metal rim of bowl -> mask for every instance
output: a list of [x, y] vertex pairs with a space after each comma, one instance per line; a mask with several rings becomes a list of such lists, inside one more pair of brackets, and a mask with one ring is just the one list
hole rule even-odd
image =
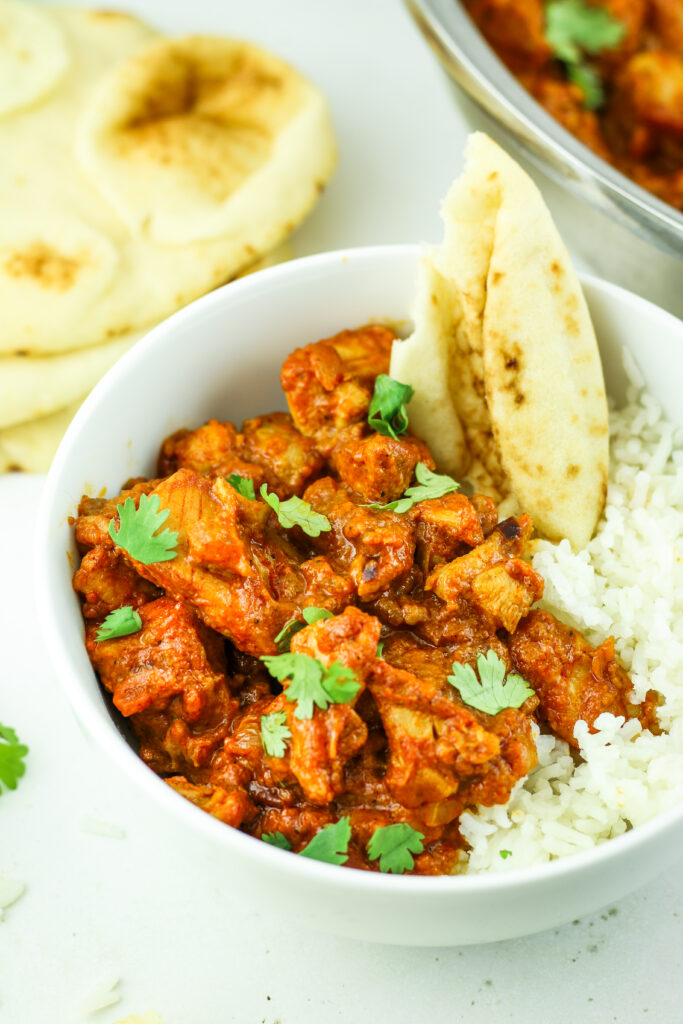
[[683, 256], [683, 214], [636, 184], [587, 148], [550, 116], [517, 81], [490, 47], [458, 0], [406, 0], [406, 5], [417, 25], [447, 71], [475, 102], [512, 134], [525, 153], [541, 170], [551, 174], [558, 183], [661, 249], [679, 257]]

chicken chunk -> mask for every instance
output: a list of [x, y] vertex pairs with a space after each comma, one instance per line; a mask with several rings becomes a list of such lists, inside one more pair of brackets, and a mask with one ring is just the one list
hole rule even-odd
[[[294, 703], [286, 702], [286, 708], [291, 736], [290, 766], [308, 800], [315, 804], [327, 804], [344, 789], [344, 765], [363, 745], [367, 738], [367, 725], [353, 708], [363, 688], [352, 701], [345, 703], [331, 703], [325, 711], [316, 706], [310, 719], [297, 718]], [[291, 643], [292, 652], [315, 658], [328, 668], [334, 662], [349, 668], [362, 687], [375, 660], [380, 632], [380, 622], [350, 606], [342, 615], [310, 625], [296, 634]]]
[[617, 153], [626, 153], [630, 158], [665, 161], [669, 159], [670, 167], [659, 166], [659, 170], [679, 170], [683, 159], [683, 57], [661, 50], [640, 53], [630, 59], [616, 78], [606, 119], [606, 129], [610, 142]]
[[[454, 690], [437, 683], [430, 668], [419, 677], [379, 659], [368, 685], [379, 709], [390, 746], [390, 761], [386, 779], [388, 787], [397, 800], [407, 808], [430, 804], [427, 820], [434, 824], [443, 824], [454, 819], [463, 810], [463, 798], [459, 791], [462, 785], [481, 781], [480, 792], [481, 802], [505, 802], [514, 784], [521, 776], [515, 770], [516, 765], [507, 763], [495, 730], [486, 725], [474, 713], [460, 703]], [[516, 730], [529, 754], [526, 763], [534, 765], [535, 749], [529, 718], [518, 710], [515, 714]], [[430, 665], [430, 657], [425, 655], [425, 667]], [[486, 779], [491, 785], [486, 790]]]
[[434, 469], [434, 462], [426, 446], [416, 438], [402, 437], [397, 440], [376, 433], [357, 441], [352, 441], [335, 452], [334, 465], [343, 483], [352, 491], [359, 495], [364, 502], [386, 504], [399, 498], [410, 484], [418, 461], [425, 463], [430, 469]]
[[281, 381], [295, 425], [302, 434], [313, 439], [318, 450], [327, 457], [336, 446], [362, 436], [376, 376], [388, 372], [391, 347], [395, 334], [386, 327], [372, 325], [353, 331], [344, 331], [333, 337], [294, 351], [282, 366]]
[[613, 639], [609, 639], [597, 649], [592, 648], [579, 632], [561, 623], [548, 612], [535, 610], [524, 619], [509, 640], [509, 647], [515, 669], [523, 676], [534, 689], [539, 699], [541, 712], [554, 732], [574, 747], [579, 747], [573, 732], [578, 720], [586, 721], [592, 732], [596, 717], [605, 712], [628, 718], [637, 717], [645, 728], [658, 731], [656, 715], [656, 694], [651, 690], [641, 705], [630, 703], [632, 684], [628, 676], [615, 659]]
[[244, 789], [234, 788], [228, 789], [220, 785], [210, 783], [204, 784], [193, 784], [184, 777], [180, 775], [167, 778], [166, 783], [179, 794], [193, 803], [198, 807], [224, 823], [235, 828], [239, 828], [245, 817], [253, 812], [253, 805]]
[[257, 488], [266, 481], [266, 474], [258, 465], [245, 459], [240, 449], [241, 437], [233, 424], [212, 419], [193, 431], [184, 429], [176, 432], [163, 442], [158, 461], [158, 472], [160, 477], [169, 476], [184, 468], [202, 474], [213, 476], [228, 476], [233, 473], [253, 478]]
[[112, 693], [114, 704], [123, 715], [132, 719], [132, 727], [140, 742], [140, 754], [156, 771], [185, 770], [188, 765], [198, 767], [207, 764], [212, 753], [222, 741], [237, 707], [228, 690], [225, 677], [225, 656], [221, 640], [201, 623], [188, 605], [169, 596], [138, 606], [143, 625], [140, 631], [117, 639], [96, 641], [98, 623], [88, 623], [86, 629], [86, 647], [92, 663], [106, 689]]
[[285, 499], [293, 495], [301, 495], [304, 489], [322, 470], [323, 459], [311, 440], [303, 435], [296, 429], [290, 416], [280, 411], [272, 414], [248, 420], [243, 424], [240, 451], [245, 458], [259, 465], [265, 473], [269, 488]]
[[137, 509], [141, 495], [151, 493], [159, 482], [158, 479], [137, 481], [113, 498], [91, 498], [84, 494], [78, 508], [78, 515], [74, 522], [76, 542], [83, 551], [96, 546], [112, 549], [115, 545], [108, 532], [110, 523], [117, 515], [117, 507], [124, 504], [127, 498], [131, 498]]
[[406, 575], [412, 567], [415, 544], [415, 530], [407, 519], [390, 511], [368, 508], [355, 503], [348, 492], [329, 477], [325, 477], [308, 487], [303, 497], [315, 510], [328, 518], [332, 529], [312, 542], [326, 555], [335, 569], [347, 572], [361, 600], [369, 600], [386, 589], [392, 582]]
[[489, 42], [500, 53], [511, 68], [518, 71], [531, 67], [543, 67], [553, 56], [544, 34], [544, 8], [542, 0], [467, 0], [467, 8]]
[[141, 605], [160, 596], [162, 592], [149, 582], [141, 578], [125, 560], [120, 551], [97, 546], [87, 552], [73, 578], [74, 589], [83, 596], [82, 610], [84, 618], [102, 620], [111, 612], [123, 606], [131, 606], [136, 609]]
[[211, 480], [189, 470], [181, 470], [158, 485], [154, 492], [159, 496], [161, 508], [170, 510], [165, 526], [178, 534], [177, 555], [173, 559], [146, 565], [130, 559], [140, 575], [190, 602], [207, 625], [233, 640], [240, 650], [256, 655], [276, 652], [274, 638], [298, 608], [305, 584], [299, 568], [300, 557], [282, 535], [269, 527], [270, 508], [262, 502], [245, 499], [229, 484], [220, 478]]
[[416, 524], [417, 561], [426, 576], [436, 564], [452, 560], [471, 548], [483, 543], [484, 534], [479, 516], [474, 506], [467, 497], [459, 492], [453, 492], [442, 497], [419, 502], [410, 511], [411, 520]]
[[431, 590], [449, 606], [464, 598], [488, 616], [494, 628], [504, 628], [511, 632], [543, 592], [543, 578], [518, 556], [522, 553], [533, 528], [533, 524], [529, 516], [524, 515], [517, 519], [511, 518], [499, 524], [485, 541], [466, 554], [444, 565], [438, 565], [425, 582], [425, 589]]

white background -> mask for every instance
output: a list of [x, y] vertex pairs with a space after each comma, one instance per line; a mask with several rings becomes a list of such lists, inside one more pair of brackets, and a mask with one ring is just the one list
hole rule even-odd
[[[540, 1022], [596, 1024], [650, 1021], [673, 1024], [683, 1019], [683, 863], [634, 895], [592, 917], [534, 937], [486, 946], [428, 950], [374, 946], [305, 932], [295, 922], [270, 918], [267, 907], [243, 907], [238, 901], [239, 881], [139, 795], [81, 734], [53, 674], [33, 608], [31, 560], [33, 522], [41, 478], [0, 478], [0, 643], [0, 720], [14, 726], [30, 747], [27, 773], [17, 791], [0, 797], [0, 878], [24, 881], [27, 891], [0, 922], [0, 1023], [5, 1024], [110, 1024], [129, 1013], [155, 1008], [169, 1024], [319, 1024], [365, 1021], [375, 1024]], [[464, 138], [477, 119], [469, 105], [460, 103], [397, 0], [133, 0], [129, 7], [166, 31], [208, 31], [254, 39], [284, 56], [319, 83], [331, 101], [341, 152], [340, 167], [321, 203], [294, 241], [296, 255], [350, 245], [439, 239], [438, 202], [460, 167]], [[79, 1007], [100, 984], [119, 978], [120, 1003], [88, 1017]], [[121, 826], [124, 838], [103, 838], [83, 829], [87, 816]]]

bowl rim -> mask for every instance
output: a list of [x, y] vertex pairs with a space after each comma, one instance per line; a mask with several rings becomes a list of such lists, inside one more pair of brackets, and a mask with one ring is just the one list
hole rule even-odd
[[470, 97], [514, 137], [526, 156], [543, 172], [550, 175], [560, 185], [669, 254], [681, 257], [683, 238], [683, 213], [644, 188], [592, 151], [548, 113], [523, 87], [496, 54], [458, 0], [404, 0], [416, 24], [446, 70]]
[[[245, 294], [267, 292], [273, 280], [292, 278], [305, 280], [311, 271], [328, 270], [350, 261], [374, 264], [390, 259], [417, 261], [424, 247], [413, 244], [394, 244], [334, 250], [293, 260], [223, 286], [189, 304], [152, 329], [107, 372], [83, 403], [63, 438], [44, 484], [37, 513], [34, 550], [34, 571], [37, 610], [56, 675], [83, 730], [130, 778], [161, 807], [202, 835], [254, 862], [348, 891], [433, 895], [441, 897], [489, 891], [497, 893], [561, 879], [648, 844], [683, 817], [683, 803], [668, 809], [651, 820], [594, 847], [544, 863], [496, 872], [434, 876], [397, 875], [363, 870], [340, 870], [337, 866], [291, 855], [212, 817], [174, 791], [144, 763], [109, 719], [95, 712], [92, 705], [98, 699], [106, 710], [102, 693], [90, 694], [71, 658], [71, 647], [52, 614], [50, 559], [51, 535], [55, 523], [63, 523], [67, 514], [59, 502], [60, 476], [70, 457], [71, 448], [87, 425], [90, 414], [105, 394], [118, 388], [120, 382], [148, 350], [162, 346], [168, 333], [214, 307], [228, 306]], [[680, 327], [678, 319], [647, 300], [594, 275], [579, 274], [582, 283], [619, 301], [646, 308], [649, 315]]]

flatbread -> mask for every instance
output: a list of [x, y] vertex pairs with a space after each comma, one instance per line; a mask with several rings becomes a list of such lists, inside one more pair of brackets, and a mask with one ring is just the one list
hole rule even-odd
[[485, 135], [476, 132], [467, 143], [465, 170], [452, 186], [441, 208], [445, 227], [443, 245], [428, 255], [433, 271], [421, 269], [421, 290], [431, 275], [435, 302], [418, 302], [415, 331], [406, 350], [397, 342], [392, 353], [392, 373], [419, 392], [408, 407], [412, 425], [434, 448], [438, 467], [453, 466], [455, 476], [463, 445], [472, 459], [466, 474], [474, 487], [494, 498], [507, 511], [518, 507], [530, 513], [539, 533], [555, 541], [567, 537], [575, 550], [585, 546], [594, 532], [606, 498], [609, 436], [606, 395], [599, 353], [587, 306], [569, 257], [538, 190], [521, 168]]
[[439, 468], [455, 478], [463, 477], [468, 468], [470, 457], [454, 400], [457, 383], [457, 375], [455, 342], [462, 319], [462, 310], [453, 285], [437, 271], [434, 265], [434, 253], [425, 253], [420, 263], [416, 297], [413, 314], [414, 331], [407, 339], [394, 341], [391, 353], [390, 374], [392, 378], [411, 385], [415, 393], [408, 406], [411, 429], [427, 443]]
[[67, 48], [58, 26], [25, 3], [0, 2], [0, 116], [13, 113], [39, 100], [53, 89], [62, 77], [69, 63]]
[[165, 245], [181, 245], [224, 236], [255, 236], [277, 224], [298, 222], [308, 212], [331, 172], [335, 154], [326, 105], [321, 93], [284, 62], [246, 42], [198, 36], [160, 40], [110, 70], [100, 81], [82, 116], [76, 141], [82, 163], [131, 230]]
[[[168, 182], [163, 153], [151, 161], [148, 149], [127, 132], [121, 160], [115, 158], [120, 139], [107, 115], [114, 110], [131, 112], [126, 74], [114, 69], [139, 53], [132, 70], [154, 66], [156, 78], [138, 78], [137, 106], [156, 103], [159, 75], [170, 74], [178, 51], [193, 66], [214, 43], [195, 39], [160, 43], [158, 34], [132, 17], [120, 14], [51, 7], [33, 11], [62, 38], [69, 62], [66, 71], [32, 105], [0, 118], [0, 354], [47, 355], [114, 341], [153, 325], [193, 299], [232, 278], [246, 266], [278, 245], [312, 208], [334, 166], [336, 153], [327, 107], [318, 91], [289, 69], [293, 90], [303, 95], [300, 115], [281, 153], [277, 123], [271, 129], [271, 149], [246, 168], [233, 205], [208, 201], [182, 174]], [[167, 224], [175, 201], [184, 203], [172, 231], [154, 230], [183, 244], [163, 244], [151, 238], [137, 214], [152, 199], [154, 224]], [[174, 170], [181, 168], [180, 147], [191, 144], [192, 133], [183, 131], [170, 147]], [[267, 167], [276, 156], [281, 180], [276, 189]], [[205, 238], [212, 211], [219, 215], [218, 234]], [[241, 160], [241, 150], [226, 146], [221, 154]], [[192, 174], [199, 174], [200, 151], [193, 152]], [[130, 179], [131, 203], [124, 198], [126, 176]], [[0, 67], [8, 61], [0, 39]], [[77, 135], [85, 166], [76, 155]], [[156, 192], [163, 216], [153, 207]], [[140, 186], [142, 168], [148, 193]], [[250, 60], [260, 52], [249, 48]]]
[[33, 473], [46, 472], [50, 464], [65, 431], [83, 400], [84, 396], [64, 409], [35, 420], [0, 430], [0, 473], [11, 471], [23, 471]]
[[[481, 375], [494, 444], [480, 459], [486, 471], [492, 472], [494, 450], [518, 504], [532, 515], [538, 531], [554, 541], [566, 537], [575, 549], [583, 548], [593, 534], [606, 498], [609, 450], [608, 411], [600, 356], [587, 305], [569, 256], [537, 187], [516, 163], [488, 137], [478, 132], [469, 139], [464, 173], [445, 200], [443, 214], [447, 230], [437, 265], [454, 279], [469, 315], [465, 344], [471, 346], [462, 381]], [[469, 440], [469, 425], [461, 411], [461, 420]], [[481, 402], [479, 378], [475, 397]], [[476, 216], [479, 230], [472, 227]]]
[[[112, 365], [147, 332], [136, 331], [128, 333], [113, 341], [91, 346], [65, 353], [43, 356], [12, 356], [0, 357], [0, 428], [29, 421], [62, 409], [90, 391]], [[291, 259], [291, 249], [286, 242], [243, 270], [235, 277], [241, 277]]]

